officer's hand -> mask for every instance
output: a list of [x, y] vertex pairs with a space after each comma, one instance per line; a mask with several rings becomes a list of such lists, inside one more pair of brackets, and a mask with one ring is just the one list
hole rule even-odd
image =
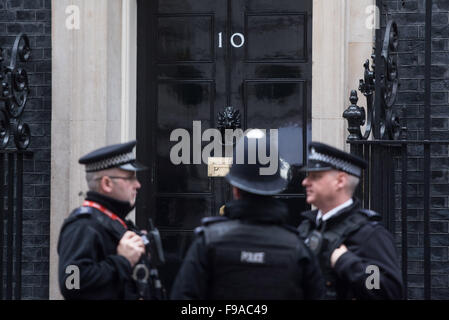
[[340, 248], [335, 249], [332, 254], [330, 260], [331, 266], [333, 269], [335, 265], [338, 260], [344, 253], [348, 251], [347, 247], [343, 244], [339, 247]]
[[143, 241], [140, 236], [133, 232], [127, 231], [123, 236], [120, 241], [117, 247], [117, 254], [125, 257], [130, 263], [132, 267], [138, 262], [141, 256], [145, 251], [145, 247]]

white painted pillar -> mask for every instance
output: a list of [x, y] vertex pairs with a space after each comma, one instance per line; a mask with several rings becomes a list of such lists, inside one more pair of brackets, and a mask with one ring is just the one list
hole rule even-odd
[[[135, 80], [136, 32], [135, 27], [137, 13], [135, 0], [52, 0], [52, 7], [52, 86], [53, 90], [52, 113], [51, 198], [50, 241], [50, 299], [61, 299], [58, 284], [58, 264], [57, 243], [62, 222], [72, 210], [80, 205], [87, 187], [83, 167], [78, 164], [78, 159], [88, 152], [102, 146], [135, 138]], [[69, 5], [79, 9], [79, 29], [67, 28], [67, 20], [72, 12], [65, 12]]]
[[[346, 120], [341, 116], [349, 105], [350, 90], [358, 88], [358, 80], [363, 78], [363, 64], [365, 59], [370, 57], [373, 44], [373, 30], [366, 28], [366, 21], [370, 16], [365, 12], [366, 7], [373, 4], [374, 0], [313, 0], [313, 57], [312, 80], [312, 140], [326, 143], [339, 148], [348, 150], [349, 146], [345, 142], [348, 135]], [[360, 99], [361, 105], [363, 105], [363, 99]]]

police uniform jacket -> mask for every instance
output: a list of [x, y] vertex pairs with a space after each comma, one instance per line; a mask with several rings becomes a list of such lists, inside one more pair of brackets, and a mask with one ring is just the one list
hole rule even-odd
[[[132, 270], [130, 263], [124, 256], [118, 255], [116, 250], [121, 237], [119, 230], [112, 230], [109, 224], [101, 223], [101, 219], [111, 219], [97, 209], [92, 214], [78, 214], [75, 210], [65, 221], [61, 230], [58, 244], [59, 264], [59, 282], [62, 295], [67, 299], [78, 299], [89, 300], [94, 299], [105, 300], [128, 299], [139, 299], [135, 283], [131, 278]], [[130, 210], [129, 203], [118, 201], [94, 192], [88, 192], [86, 199], [97, 203], [116, 214], [122, 219]], [[75, 275], [68, 266], [77, 266], [80, 275], [79, 289], [73, 287]]]
[[[402, 278], [392, 235], [384, 228], [380, 222], [373, 221], [372, 217], [378, 213], [361, 209], [359, 201], [354, 198], [353, 204], [348, 207], [344, 208], [325, 222], [324, 231], [323, 226], [317, 227], [316, 222], [317, 210], [305, 212], [301, 215], [306, 219], [299, 226], [300, 233], [305, 237], [309, 237], [314, 230], [321, 229], [324, 238], [319, 255], [320, 263], [326, 284], [326, 298], [335, 299], [402, 299], [403, 293]], [[330, 233], [341, 228], [345, 222], [345, 228], [353, 229], [343, 239], [339, 239], [338, 243], [331, 244], [326, 239]], [[343, 242], [349, 250], [337, 260], [333, 270], [329, 261], [332, 251]], [[368, 278], [374, 274], [374, 269], [369, 265], [379, 269], [379, 285], [376, 289], [375, 278]], [[355, 219], [356, 215], [361, 218]], [[363, 219], [364, 214], [367, 218]]]
[[176, 300], [199, 299], [320, 299], [324, 292], [324, 283], [316, 259], [300, 238], [294, 228], [289, 228], [284, 225], [287, 214], [287, 208], [283, 203], [272, 198], [267, 198], [259, 202], [245, 199], [230, 202], [226, 206], [225, 212], [226, 218], [216, 218], [203, 223], [204, 226], [196, 230], [197, 235], [188, 252], [173, 285], [171, 298]]

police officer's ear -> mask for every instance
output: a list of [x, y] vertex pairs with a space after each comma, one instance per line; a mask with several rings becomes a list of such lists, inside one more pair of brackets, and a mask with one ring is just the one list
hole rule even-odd
[[111, 179], [107, 176], [102, 176], [99, 182], [100, 191], [101, 190], [107, 193], [108, 193], [112, 192], [113, 188], [113, 183], [112, 179]]

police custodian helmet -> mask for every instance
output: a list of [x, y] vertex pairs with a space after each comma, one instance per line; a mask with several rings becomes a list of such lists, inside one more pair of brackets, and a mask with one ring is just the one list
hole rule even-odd
[[127, 171], [137, 171], [146, 170], [147, 168], [137, 162], [133, 152], [133, 150], [136, 145], [136, 141], [131, 141], [126, 143], [110, 145], [93, 151], [79, 159], [79, 163], [85, 165], [86, 172], [93, 172], [100, 171], [112, 168], [118, 168]]
[[367, 162], [364, 160], [354, 155], [345, 152], [325, 144], [317, 142], [310, 142], [309, 147], [308, 164], [300, 170], [302, 171], [309, 172], [316, 171], [339, 170], [360, 178], [363, 170], [367, 167]]
[[[289, 168], [289, 164], [279, 157], [278, 147], [278, 143], [277, 139], [270, 139], [270, 134], [268, 129], [266, 133], [265, 130], [254, 129], [249, 131], [239, 139], [234, 149], [233, 158], [233, 163], [228, 174], [224, 177], [231, 185], [249, 193], [260, 195], [275, 195], [285, 190], [288, 184]], [[259, 147], [265, 143], [265, 155], [269, 158], [271, 162], [263, 161], [261, 164], [259, 153]], [[263, 174], [260, 169], [266, 169], [273, 165], [277, 166], [276, 170], [271, 174]], [[243, 161], [237, 161], [239, 150], [243, 150], [244, 154]], [[274, 152], [275, 156], [270, 154]], [[253, 148], [250, 146], [258, 146]], [[272, 161], [277, 161], [273, 164]]]

